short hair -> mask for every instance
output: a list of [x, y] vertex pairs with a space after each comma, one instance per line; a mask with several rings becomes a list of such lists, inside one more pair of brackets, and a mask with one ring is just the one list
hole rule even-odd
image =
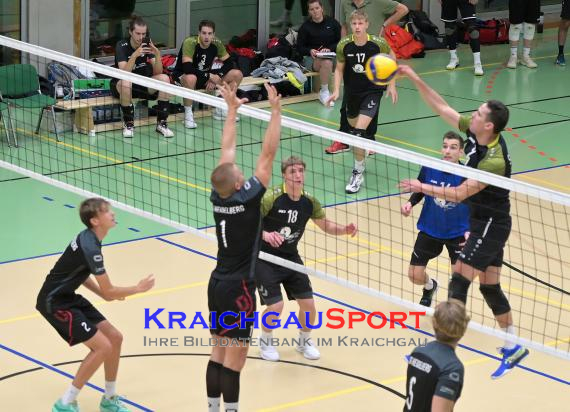
[[302, 158], [295, 156], [290, 156], [290, 157], [282, 161], [281, 166], [281, 172], [284, 174], [288, 167], [296, 165], [302, 165], [304, 169], [305, 167], [306, 169], [306, 165]]
[[129, 26], [128, 24], [129, 31], [133, 31], [135, 26], [135, 25], [142, 26], [147, 26], [147, 24], [143, 17], [136, 15], [132, 15], [131, 19], [129, 22]]
[[92, 228], [91, 219], [97, 216], [101, 212], [107, 210], [111, 204], [107, 200], [100, 198], [90, 198], [85, 200], [80, 204], [79, 211], [80, 218], [84, 225], [88, 227], [88, 228]]
[[464, 336], [468, 323], [470, 319], [466, 312], [465, 305], [461, 302], [452, 298], [451, 300], [442, 302], [436, 306], [432, 321], [435, 334], [437, 340], [446, 343], [456, 343]]
[[362, 19], [366, 21], [368, 21], [368, 14], [364, 11], [360, 9], [357, 9], [353, 11], [350, 16], [350, 20], [351, 22], [356, 19]]
[[307, 7], [313, 3], [318, 3], [322, 8], [323, 6], [322, 1], [320, 0], [308, 0], [307, 5]]
[[489, 113], [486, 118], [494, 125], [494, 133], [499, 133], [503, 131], [507, 124], [509, 119], [509, 110], [503, 102], [496, 100], [490, 100], [485, 103], [489, 109]]
[[211, 180], [212, 186], [217, 193], [222, 197], [226, 197], [231, 195], [234, 191], [236, 179], [235, 172], [234, 174], [235, 164], [227, 162], [219, 165], [214, 169], [211, 175]]
[[200, 21], [198, 28], [198, 31], [202, 31], [200, 30], [204, 27], [209, 27], [213, 29], [211, 30], [215, 32], [215, 24], [213, 21], [205, 19], [205, 20]]
[[445, 133], [443, 137], [443, 140], [457, 140], [459, 143], [460, 149], [463, 149], [465, 143], [463, 138], [457, 133], [453, 131], [449, 131]]

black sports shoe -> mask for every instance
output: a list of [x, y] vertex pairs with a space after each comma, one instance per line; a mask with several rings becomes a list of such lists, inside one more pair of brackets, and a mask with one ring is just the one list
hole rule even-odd
[[423, 289], [422, 299], [421, 297], [419, 304], [428, 307], [432, 306], [431, 305], [433, 296], [437, 290], [438, 288], [438, 282], [434, 279], [432, 279], [433, 284], [433, 288], [430, 290]]

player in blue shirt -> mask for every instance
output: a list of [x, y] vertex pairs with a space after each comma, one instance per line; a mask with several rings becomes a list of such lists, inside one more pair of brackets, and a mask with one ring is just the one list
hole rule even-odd
[[[441, 254], [444, 246], [447, 248], [451, 264], [455, 265], [467, 236], [469, 228], [469, 207], [465, 204], [446, 201], [442, 199], [418, 193], [413, 193], [408, 202], [403, 205], [401, 209], [402, 216], [409, 216], [413, 207], [425, 198], [423, 207], [417, 225], [419, 231], [412, 254], [408, 274], [411, 281], [415, 284], [424, 286], [420, 305], [431, 306], [433, 296], [438, 288], [438, 284], [436, 280], [429, 277], [426, 271], [427, 262]], [[459, 176], [422, 166], [418, 178], [419, 182], [445, 187], [454, 187], [460, 185], [464, 179]], [[451, 131], [444, 134], [441, 152], [444, 160], [457, 164], [463, 152], [464, 142], [461, 136]]]

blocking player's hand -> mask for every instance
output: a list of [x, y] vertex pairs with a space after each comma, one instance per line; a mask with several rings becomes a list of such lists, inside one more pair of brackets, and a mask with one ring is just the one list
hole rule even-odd
[[269, 232], [263, 231], [263, 235], [262, 236], [264, 241], [268, 243], [273, 247], [278, 248], [283, 242], [284, 241], [284, 237], [279, 233], [274, 231], [275, 232]]
[[416, 79], [420, 79], [417, 73], [410, 66], [406, 65], [399, 65], [398, 68], [398, 77], [408, 77], [413, 81]]
[[400, 191], [404, 193], [409, 192], [421, 193], [421, 188], [422, 184], [419, 180], [415, 179], [405, 179], [407, 180], [402, 180], [398, 185], [398, 187], [402, 190]]
[[326, 103], [326, 107], [330, 107], [331, 103], [335, 102], [339, 97], [339, 93], [335, 91], [333, 94], [332, 93]]
[[276, 88], [268, 83], [264, 83], [264, 86], [268, 94], [268, 99], [272, 108], [273, 109], [281, 110], [281, 95], [277, 92]]
[[154, 287], [155, 282], [154, 275], [149, 275], [138, 282], [137, 287], [137, 293], [143, 293], [149, 290]]
[[234, 81], [230, 84], [223, 82], [217, 87], [228, 106], [228, 108], [237, 110], [240, 106], [249, 100], [246, 98], [239, 99], [236, 95], [237, 90], [237, 86]]
[[351, 237], [353, 237], [357, 234], [358, 230], [356, 225], [353, 223], [348, 224], [350, 225], [345, 226], [345, 233]]
[[412, 208], [412, 204], [409, 202], [408, 202], [401, 206], [401, 214], [406, 217], [407, 217], [411, 214]]
[[395, 82], [391, 82], [388, 86], [387, 88], [386, 97], [391, 97], [392, 103], [395, 104], [397, 103], [398, 99], [398, 94], [396, 89]]

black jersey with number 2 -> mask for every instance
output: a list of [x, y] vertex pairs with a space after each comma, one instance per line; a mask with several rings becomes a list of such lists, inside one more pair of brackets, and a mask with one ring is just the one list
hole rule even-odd
[[259, 251], [261, 218], [261, 200], [266, 190], [257, 177], [253, 176], [243, 184], [241, 189], [228, 198], [221, 198], [216, 191], [212, 190], [210, 199], [213, 204], [213, 208], [218, 244], [217, 264], [212, 276], [218, 279], [247, 279], [253, 277], [252, 266], [252, 261], [256, 259]]
[[433, 396], [438, 396], [455, 402], [461, 395], [464, 377], [464, 366], [457, 357], [454, 349], [450, 346], [437, 341], [433, 341], [424, 346], [417, 347], [410, 356], [407, 369], [406, 398], [403, 412], [430, 412]]

